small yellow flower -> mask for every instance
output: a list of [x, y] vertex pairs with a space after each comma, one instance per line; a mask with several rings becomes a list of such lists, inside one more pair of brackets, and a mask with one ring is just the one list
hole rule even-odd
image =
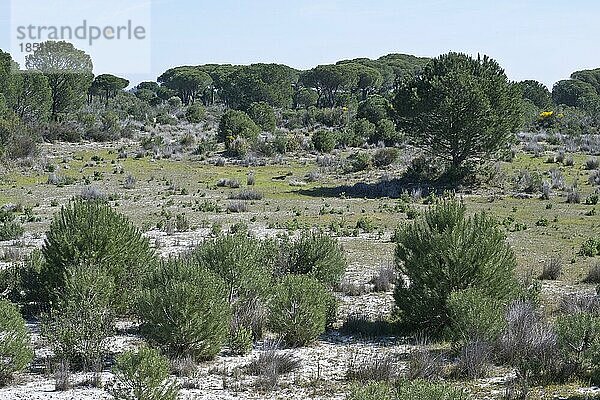
[[540, 118], [543, 119], [551, 118], [554, 114], [554, 111], [545, 111], [540, 113]]

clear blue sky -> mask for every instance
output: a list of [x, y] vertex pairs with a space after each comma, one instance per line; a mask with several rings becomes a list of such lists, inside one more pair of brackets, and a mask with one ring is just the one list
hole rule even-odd
[[[376, 58], [391, 52], [405, 53], [423, 56], [435, 56], [451, 50], [474, 54], [485, 53], [498, 60], [513, 80], [537, 79], [549, 86], [561, 79], [565, 79], [575, 70], [600, 67], [600, 2], [592, 0], [555, 1], [479, 0], [348, 0], [296, 1], [278, 0], [152, 0], [152, 61], [150, 74], [129, 76], [132, 80], [153, 79], [169, 67], [183, 64], [276, 62], [302, 69], [347, 58], [362, 57]], [[0, 15], [0, 25], [5, 25], [6, 18]]]

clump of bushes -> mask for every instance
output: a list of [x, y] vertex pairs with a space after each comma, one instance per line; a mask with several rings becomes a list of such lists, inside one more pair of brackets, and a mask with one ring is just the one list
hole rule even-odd
[[229, 197], [230, 199], [239, 200], [262, 200], [263, 196], [264, 195], [260, 192], [252, 189], [245, 189], [235, 194], [233, 194]]
[[479, 289], [490, 299], [508, 299], [517, 292], [518, 286], [514, 274], [516, 259], [511, 247], [507, 244], [503, 232], [497, 227], [496, 222], [485, 214], [476, 214], [471, 217], [465, 217], [465, 206], [456, 200], [445, 200], [426, 211], [417, 221], [398, 230], [395, 236], [396, 244], [395, 259], [398, 272], [407, 278], [398, 281], [394, 295], [398, 317], [405, 329], [412, 330], [426, 328], [438, 333], [450, 324], [451, 316], [447, 301], [453, 293], [470, 288]]
[[193, 104], [188, 107], [186, 111], [185, 116], [188, 122], [193, 123], [201, 123], [204, 118], [205, 114], [205, 110], [201, 105], [197, 104]]
[[375, 125], [366, 119], [362, 118], [358, 118], [351, 127], [349, 131], [346, 135], [348, 137], [345, 144], [350, 145], [355, 147], [359, 147], [369, 139], [374, 136], [376, 127]]
[[16, 220], [15, 213], [9, 210], [0, 209], [0, 241], [5, 241], [17, 239], [23, 235], [24, 231], [23, 225]]
[[225, 288], [224, 293], [229, 303], [233, 304], [238, 298], [248, 295], [257, 294], [261, 295], [265, 294], [270, 283], [273, 269], [272, 252], [269, 243], [247, 236], [246, 231], [234, 234], [220, 236], [215, 239], [205, 241], [193, 251], [192, 256], [201, 267], [208, 270], [217, 275], [223, 280]]
[[594, 157], [591, 157], [587, 159], [584, 165], [585, 169], [588, 170], [595, 170], [600, 168], [600, 161], [598, 158]]
[[238, 213], [247, 212], [248, 210], [248, 205], [243, 201], [232, 201], [228, 203], [226, 208], [227, 212], [234, 213]]
[[591, 283], [600, 284], [600, 262], [597, 262], [591, 266], [585, 279], [584, 280], [585, 283]]
[[499, 348], [502, 359], [517, 370], [517, 376], [522, 385], [526, 385], [531, 381], [551, 376], [556, 360], [556, 345], [557, 337], [550, 325], [545, 322], [539, 312], [531, 302], [518, 300], [511, 303], [507, 308], [505, 316], [506, 326], [500, 337]]
[[113, 279], [109, 276], [105, 270], [95, 266], [80, 265], [67, 267], [65, 288], [54, 308], [45, 318], [42, 325], [42, 333], [47, 339], [58, 361], [81, 370], [98, 372], [108, 351], [107, 340], [114, 332], [115, 311], [112, 304], [115, 288]]
[[580, 255], [589, 257], [593, 257], [599, 254], [600, 254], [600, 238], [595, 238], [591, 237], [593, 238], [589, 238], [585, 241], [582, 243], [580, 251]]
[[585, 378], [590, 378], [597, 385], [600, 381], [600, 367], [598, 366], [600, 345], [600, 318], [597, 313], [585, 312], [581, 312], [568, 315], [562, 315], [557, 318], [555, 325], [555, 329], [557, 337], [557, 346], [565, 364], [571, 367], [567, 371]]
[[58, 295], [66, 285], [66, 278], [69, 267], [80, 266], [98, 267], [105, 270], [115, 283], [115, 300], [123, 311], [131, 303], [134, 295], [147, 271], [148, 266], [154, 262], [155, 255], [148, 241], [129, 219], [113, 210], [109, 205], [99, 201], [74, 200], [64, 207], [53, 218], [42, 249], [45, 261], [41, 275], [44, 280], [44, 289], [47, 297], [52, 302], [57, 300]]
[[419, 380], [413, 381], [401, 381], [394, 385], [383, 383], [372, 382], [367, 384], [359, 384], [352, 386], [348, 400], [437, 400], [441, 399], [446, 400], [468, 400], [472, 398], [460, 389], [441, 383], [437, 383]]
[[218, 133], [218, 138], [221, 142], [225, 142], [227, 146], [231, 146], [235, 139], [242, 138], [253, 142], [258, 136], [260, 129], [245, 112], [237, 110], [228, 110], [222, 117], [219, 124]]
[[300, 236], [298, 240], [287, 244], [284, 248], [284, 269], [286, 273], [301, 275], [308, 275], [317, 279], [327, 287], [334, 288], [339, 284], [347, 265], [343, 250], [339, 243], [334, 239], [322, 232], [304, 231]]
[[399, 156], [399, 152], [397, 148], [385, 147], [387, 148], [378, 149], [373, 156], [373, 163], [376, 167], [381, 168], [388, 166], [392, 164], [397, 160]]
[[301, 365], [301, 361], [293, 356], [290, 352], [279, 351], [279, 341], [272, 342], [268, 341], [264, 345], [259, 357], [255, 359], [245, 368], [248, 374], [260, 377], [259, 386], [268, 390], [274, 389], [277, 386], [280, 376], [296, 371]]
[[248, 109], [248, 114], [252, 121], [265, 132], [274, 132], [276, 127], [276, 118], [275, 113], [273, 109], [268, 103], [264, 102], [256, 102], [252, 103]]
[[562, 272], [562, 260], [557, 257], [551, 257], [545, 264], [542, 272], [539, 278], [541, 280], [557, 280], [561, 276]]
[[388, 356], [371, 355], [366, 357], [353, 357], [350, 362], [346, 375], [346, 379], [353, 381], [368, 382], [380, 381], [381, 382], [391, 382], [397, 378], [396, 366], [392, 357], [388, 355]]
[[137, 306], [137, 314], [141, 322], [141, 332], [144, 337], [172, 356], [190, 356], [199, 361], [213, 358], [220, 350], [229, 332], [230, 309], [226, 297], [227, 291], [224, 282], [219, 276], [188, 259], [180, 258], [172, 258], [159, 263], [144, 284], [144, 289], [140, 294]]
[[496, 341], [504, 327], [503, 316], [504, 318], [504, 306], [501, 301], [494, 298], [489, 297], [483, 289], [469, 288], [464, 290], [453, 292], [448, 299], [448, 308], [450, 312], [450, 318], [451, 322], [450, 329], [451, 336], [455, 342], [464, 343], [473, 340], [490, 343], [494, 343]]
[[313, 133], [312, 138], [312, 142], [313, 146], [317, 151], [325, 153], [329, 153], [336, 147], [337, 143], [337, 136], [335, 132], [328, 130], [320, 130]]
[[371, 167], [371, 158], [368, 153], [362, 152], [358, 152], [349, 156], [347, 160], [348, 164], [345, 169], [349, 172], [358, 172], [366, 170]]
[[31, 348], [29, 334], [24, 321], [15, 305], [4, 299], [0, 299], [0, 339], [0, 387], [5, 385], [11, 381], [14, 373], [21, 371], [33, 360], [33, 351]]
[[107, 388], [109, 393], [116, 399], [123, 400], [176, 400], [179, 390], [177, 383], [169, 379], [169, 374], [170, 368], [169, 361], [156, 350], [150, 348], [144, 347], [136, 351], [130, 350], [117, 357], [113, 371], [115, 376], [113, 384]]
[[325, 332], [328, 320], [328, 316], [331, 312], [335, 300], [330, 292], [316, 279], [306, 276], [289, 275], [284, 277], [275, 289], [271, 304], [269, 324], [273, 332], [280, 334], [285, 342], [291, 346], [301, 346], [311, 343], [321, 334]]
[[217, 183], [217, 187], [240, 188], [240, 184], [239, 180], [235, 179], [227, 178], [220, 178]]

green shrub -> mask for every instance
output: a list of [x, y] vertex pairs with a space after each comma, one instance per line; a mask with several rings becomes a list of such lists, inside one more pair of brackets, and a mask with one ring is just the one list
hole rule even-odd
[[192, 261], [184, 259], [171, 259], [160, 262], [146, 282], [138, 302], [137, 312], [142, 324], [141, 329], [142, 335], [169, 354], [176, 357], [190, 356], [197, 360], [211, 359], [218, 353], [226, 339], [229, 329], [230, 309], [226, 299], [227, 293], [226, 287], [221, 278]]
[[276, 118], [275, 113], [273, 109], [268, 103], [264, 102], [256, 102], [251, 104], [248, 110], [248, 115], [254, 122], [257, 125], [265, 132], [274, 132], [276, 127]]
[[396, 399], [393, 388], [389, 384], [383, 383], [372, 382], [365, 384], [355, 384], [351, 386], [349, 397], [348, 395], [347, 400], [394, 400]]
[[[4, 279], [0, 279], [3, 282], [0, 291], [8, 294], [8, 298], [12, 301], [26, 307], [36, 307], [38, 303], [43, 302], [43, 296], [41, 271], [44, 261], [43, 256], [40, 249], [34, 249], [30, 254], [26, 255], [23, 262], [15, 263], [12, 268], [6, 268], [1, 273]], [[23, 312], [28, 312], [33, 311], [30, 309]]]
[[450, 315], [447, 302], [453, 292], [471, 288], [481, 289], [486, 296], [496, 299], [506, 299], [514, 296], [518, 286], [514, 274], [516, 263], [515, 255], [495, 221], [484, 214], [476, 214], [472, 217], [465, 217], [465, 207], [455, 200], [446, 200], [428, 210], [414, 223], [401, 228], [396, 232], [395, 239], [397, 244], [395, 254], [396, 268], [406, 279], [399, 281], [394, 294], [397, 314], [404, 328], [409, 330], [420, 329], [428, 329], [432, 332], [439, 332], [450, 324]]
[[29, 334], [24, 321], [15, 305], [4, 299], [0, 299], [0, 386], [4, 386], [11, 380], [14, 373], [22, 370], [33, 360], [33, 352], [31, 347]]
[[185, 116], [188, 122], [193, 123], [201, 123], [204, 118], [206, 112], [204, 108], [199, 104], [193, 104], [188, 107], [186, 111]]
[[293, 346], [301, 346], [311, 343], [321, 334], [325, 332], [327, 323], [327, 316], [330, 311], [332, 294], [316, 279], [305, 276], [288, 275], [283, 278], [276, 288], [271, 304], [269, 323], [273, 332], [280, 334], [286, 343]]
[[358, 147], [364, 143], [375, 134], [376, 126], [372, 123], [366, 119], [358, 118], [352, 126], [352, 131], [354, 139], [352, 143], [350, 140], [348, 144]]
[[357, 119], [364, 119], [370, 122], [371, 124], [376, 125], [381, 121], [385, 119], [389, 119], [391, 114], [392, 109], [390, 104], [388, 100], [381, 96], [375, 95], [360, 103], [358, 107], [357, 114]]
[[366, 170], [371, 167], [371, 158], [368, 153], [364, 152], [357, 152], [348, 157], [347, 161], [349, 162], [347, 168], [348, 172], [358, 172]]
[[597, 238], [588, 238], [582, 245], [580, 251], [580, 255], [589, 257], [593, 257], [599, 254], [600, 254], [600, 238], [596, 239]]
[[376, 128], [374, 136], [370, 137], [368, 142], [375, 144], [382, 142], [387, 146], [392, 146], [400, 142], [402, 138], [400, 134], [396, 130], [394, 122], [388, 119], [383, 119], [376, 124]]
[[276, 131], [272, 143], [274, 149], [277, 153], [284, 154], [291, 152], [298, 151], [301, 143], [295, 135], [290, 134], [280, 131]]
[[248, 153], [250, 149], [250, 145], [247, 139], [240, 137], [238, 137], [226, 142], [226, 147], [228, 155], [232, 157], [241, 158], [245, 157]]
[[193, 153], [193, 154], [198, 155], [207, 155], [213, 152], [217, 149], [217, 144], [215, 140], [213, 139], [205, 138], [201, 138], [203, 139], [200, 139], [196, 148]]
[[578, 372], [588, 374], [593, 374], [598, 368], [597, 362], [600, 358], [600, 317], [590, 313], [585, 312], [559, 316], [556, 321], [555, 326], [558, 347], [567, 361], [577, 366]]
[[0, 222], [0, 241], [5, 241], [17, 239], [23, 235], [24, 231], [23, 226], [19, 222], [15, 221], [9, 221], [5, 222]]
[[253, 335], [251, 329], [241, 326], [236, 326], [231, 328], [229, 335], [228, 343], [229, 349], [232, 354], [239, 355], [245, 355], [251, 352], [253, 343]]
[[333, 108], [335, 109], [327, 108], [323, 108], [317, 109], [309, 108], [309, 115], [311, 112], [311, 110], [314, 110], [314, 117], [315, 121], [325, 126], [330, 127], [340, 126], [343, 125], [346, 119], [344, 110], [341, 108]]
[[334, 131], [324, 130], [320, 130], [313, 133], [312, 138], [312, 142], [315, 149], [320, 152], [329, 153], [334, 149], [337, 144], [337, 136]]
[[165, 112], [163, 112], [156, 115], [156, 123], [160, 124], [161, 125], [177, 125], [177, 118]]
[[108, 392], [115, 398], [121, 400], [176, 400], [179, 389], [175, 381], [169, 380], [170, 362], [155, 349], [143, 347], [136, 352], [131, 350], [124, 353], [117, 357], [113, 372], [115, 376], [113, 385], [108, 388]]
[[193, 256], [201, 266], [221, 277], [225, 284], [225, 291], [226, 297], [232, 304], [238, 297], [250, 294], [264, 294], [268, 289], [272, 274], [272, 258], [267, 243], [248, 236], [244, 231], [235, 234], [225, 235], [205, 241], [194, 250]]
[[467, 400], [472, 398], [461, 389], [452, 387], [446, 384], [427, 382], [429, 381], [414, 380], [416, 381], [406, 381], [398, 384], [395, 395], [397, 400]]
[[222, 142], [229, 143], [233, 142], [236, 138], [242, 138], [251, 141], [256, 140], [260, 131], [260, 129], [245, 112], [236, 110], [229, 110], [225, 112], [220, 121], [218, 131], [218, 139]]
[[150, 247], [149, 242], [127, 218], [113, 210], [109, 205], [95, 201], [75, 200], [64, 207], [53, 217], [42, 251], [46, 261], [41, 274], [44, 279], [44, 290], [48, 298], [55, 301], [65, 285], [66, 272], [69, 267], [78, 266], [91, 266], [105, 269], [114, 280], [116, 287], [115, 298], [120, 308], [125, 308], [132, 300], [134, 294], [155, 256], [154, 252]]
[[23, 235], [24, 231], [23, 227], [16, 219], [15, 213], [11, 211], [0, 210], [0, 241], [5, 241], [17, 239]]
[[448, 302], [448, 307], [451, 324], [450, 328], [453, 340], [458, 342], [473, 341], [483, 341], [493, 343], [498, 338], [504, 327], [504, 305], [496, 299], [488, 297], [484, 290], [473, 288], [463, 290], [451, 293]]
[[375, 166], [380, 168], [388, 166], [394, 163], [399, 158], [399, 153], [398, 149], [394, 148], [384, 148], [377, 150], [373, 157], [373, 163]]
[[348, 400], [469, 400], [471, 397], [461, 390], [445, 384], [428, 382], [429, 381], [414, 380], [416, 381], [404, 381], [400, 382], [394, 386], [384, 383], [377, 383], [373, 382], [365, 385], [355, 385], [351, 387], [351, 391]]
[[71, 366], [76, 366], [85, 371], [97, 370], [108, 350], [107, 346], [109, 337], [113, 335], [114, 331], [115, 312], [112, 303], [115, 289], [113, 279], [101, 268], [90, 266], [69, 267], [66, 273], [67, 277], [65, 289], [55, 307], [45, 318], [42, 325], [42, 333], [48, 341], [57, 359]]
[[308, 275], [317, 279], [327, 287], [332, 288], [338, 285], [344, 273], [347, 266], [347, 262], [345, 258], [343, 249], [337, 240], [321, 232], [304, 231], [296, 241], [287, 244], [285, 261], [285, 272], [298, 275]]

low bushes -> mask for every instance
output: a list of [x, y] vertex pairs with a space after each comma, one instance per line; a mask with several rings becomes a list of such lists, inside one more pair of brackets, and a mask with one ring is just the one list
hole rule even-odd
[[434, 333], [439, 333], [451, 323], [448, 300], [454, 292], [470, 288], [480, 289], [482, 294], [492, 299], [506, 299], [515, 295], [518, 290], [518, 285], [513, 274], [516, 264], [515, 254], [505, 240], [505, 236], [496, 225], [495, 221], [484, 214], [476, 214], [472, 217], [465, 217], [465, 207], [456, 200], [446, 200], [427, 211], [414, 223], [398, 230], [396, 234], [396, 249], [395, 256], [397, 271], [406, 278], [397, 283], [394, 295], [398, 316], [403, 327], [409, 331], [429, 329]]
[[225, 294], [230, 304], [241, 296], [251, 294], [258, 294], [263, 295], [269, 286], [272, 274], [272, 250], [268, 243], [248, 236], [244, 232], [235, 234], [220, 236], [215, 239], [205, 241], [193, 251], [192, 255], [199, 265], [219, 276], [225, 284]]
[[285, 375], [293, 372], [301, 367], [301, 361], [289, 352], [285, 351], [279, 351], [279, 341], [272, 342], [268, 340], [263, 346], [262, 351], [258, 357], [245, 367], [248, 374], [258, 377], [257, 386], [267, 390], [272, 390], [276, 388], [278, 384], [281, 375]]
[[321, 232], [304, 231], [300, 236], [298, 240], [288, 244], [284, 250], [285, 254], [285, 272], [298, 275], [309, 275], [315, 278], [328, 287], [332, 288], [338, 285], [345, 271], [347, 264], [342, 248], [336, 240]]
[[373, 157], [373, 164], [377, 167], [382, 168], [390, 165], [394, 163], [399, 158], [399, 153], [398, 149], [394, 148], [384, 148], [377, 150]]
[[600, 255], [600, 237], [598, 238], [593, 238], [593, 237], [588, 239], [581, 245], [580, 254], [580, 255], [589, 257], [593, 257], [597, 255]]
[[276, 127], [276, 118], [275, 113], [273, 109], [268, 103], [264, 102], [256, 102], [251, 104], [248, 110], [248, 114], [255, 124], [259, 126], [263, 131], [268, 132], [274, 132]]
[[123, 312], [129, 306], [141, 280], [146, 275], [148, 266], [152, 264], [155, 257], [148, 240], [142, 236], [141, 232], [124, 216], [113, 210], [109, 205], [99, 201], [74, 200], [64, 207], [53, 217], [42, 251], [46, 261], [41, 274], [44, 280], [44, 289], [51, 301], [56, 301], [66, 284], [65, 279], [68, 268], [76, 266], [88, 266], [104, 269], [114, 281], [116, 288], [114, 298]]
[[188, 355], [199, 361], [213, 358], [220, 350], [229, 332], [230, 309], [227, 300], [227, 287], [218, 275], [189, 260], [172, 258], [159, 263], [155, 270], [145, 284], [138, 301], [137, 312], [142, 324], [141, 331], [143, 336], [172, 356], [179, 357]]
[[499, 342], [499, 349], [503, 360], [516, 369], [518, 378], [525, 386], [531, 381], [545, 379], [553, 374], [554, 364], [557, 359], [556, 348], [557, 337], [551, 326], [545, 322], [533, 304], [523, 301], [515, 301], [508, 306], [505, 317], [506, 327], [501, 334]]
[[389, 356], [370, 355], [366, 357], [352, 358], [346, 374], [346, 379], [353, 381], [368, 382], [376, 381], [385, 382], [393, 382], [397, 377], [397, 372], [393, 357]]
[[233, 200], [238, 200], [253, 201], [262, 200], [263, 196], [263, 194], [262, 193], [252, 189], [244, 189], [237, 193], [231, 195], [229, 198]]
[[325, 153], [329, 153], [336, 147], [337, 143], [337, 136], [335, 132], [327, 130], [320, 130], [313, 133], [312, 138], [312, 142], [314, 147], [317, 151]]
[[269, 324], [273, 332], [280, 334], [285, 342], [292, 346], [301, 346], [311, 343], [321, 334], [325, 332], [329, 313], [335, 300], [323, 285], [316, 279], [306, 276], [287, 275], [276, 288], [272, 301]]
[[169, 372], [170, 368], [169, 361], [154, 349], [144, 347], [136, 351], [128, 351], [117, 357], [113, 371], [115, 376], [113, 384], [108, 388], [108, 392], [116, 399], [121, 400], [176, 400], [179, 390], [176, 382], [169, 380]]
[[496, 299], [488, 297], [483, 290], [472, 288], [452, 293], [448, 300], [448, 307], [451, 324], [450, 329], [451, 336], [455, 342], [481, 341], [492, 343], [496, 341], [504, 327], [504, 305]]
[[23, 225], [16, 220], [15, 212], [10, 211], [0, 210], [0, 241], [5, 241], [17, 239], [23, 235], [24, 231]]
[[44, 318], [42, 326], [42, 333], [48, 340], [57, 360], [78, 369], [98, 372], [108, 351], [107, 340], [114, 332], [115, 313], [112, 302], [115, 288], [113, 280], [103, 269], [92, 266], [77, 266], [66, 269], [66, 286], [54, 309]]
[[5, 385], [12, 380], [13, 374], [22, 370], [33, 360], [33, 351], [30, 344], [30, 338], [25, 323], [16, 306], [4, 299], [0, 299], [0, 387]]
[[225, 142], [227, 146], [233, 142], [237, 138], [242, 138], [251, 141], [256, 140], [260, 131], [260, 129], [245, 112], [236, 110], [229, 110], [225, 112], [220, 121], [218, 131], [218, 138], [221, 142]]
[[555, 324], [555, 328], [557, 336], [557, 343], [559, 350], [564, 358], [564, 362], [571, 366], [574, 371], [584, 378], [590, 378], [596, 384], [600, 383], [600, 368], [598, 364], [600, 360], [600, 316], [587, 312], [582, 312], [568, 315], [562, 315], [558, 317]]
[[205, 116], [206, 111], [205, 110], [201, 105], [197, 104], [191, 104], [187, 109], [185, 113], [185, 116], [189, 123], [198, 123], [202, 122]]
[[364, 385], [354, 385], [351, 390], [348, 400], [467, 400], [472, 398], [463, 391], [445, 384], [417, 380], [415, 381], [402, 381], [393, 386], [382, 383], [371, 383]]

